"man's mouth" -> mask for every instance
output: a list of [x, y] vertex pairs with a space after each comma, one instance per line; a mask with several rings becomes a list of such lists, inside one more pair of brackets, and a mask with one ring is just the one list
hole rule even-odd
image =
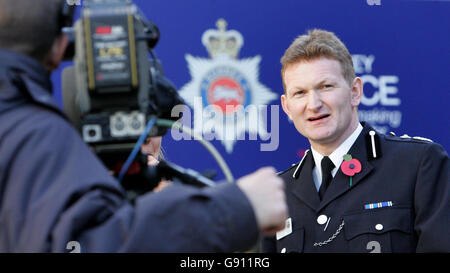
[[322, 115], [321, 115], [313, 117], [308, 118], [308, 121], [316, 121], [324, 119], [330, 116], [330, 114], [324, 114]]

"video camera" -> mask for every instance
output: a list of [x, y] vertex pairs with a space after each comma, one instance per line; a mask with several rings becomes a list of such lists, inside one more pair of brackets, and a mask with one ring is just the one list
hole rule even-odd
[[[92, 148], [108, 169], [118, 176], [132, 150], [136, 149], [136, 143], [144, 136], [162, 136], [167, 132], [167, 127], [155, 126], [147, 133], [149, 121], [156, 118], [175, 120], [171, 115], [172, 107], [184, 103], [171, 83], [164, 77], [162, 67], [152, 50], [159, 40], [159, 29], [144, 17], [137, 7], [129, 0], [85, 0], [80, 17], [76, 22], [71, 32], [73, 36], [72, 52], [66, 59], [73, 58], [74, 66], [66, 68], [63, 72], [63, 102], [65, 111], [71, 121], [79, 131], [84, 141]], [[169, 163], [159, 170], [147, 168], [147, 160], [145, 155], [139, 153], [123, 178], [122, 185], [126, 188], [144, 192], [152, 189], [163, 176], [170, 179], [172, 175], [179, 175], [184, 172]]]

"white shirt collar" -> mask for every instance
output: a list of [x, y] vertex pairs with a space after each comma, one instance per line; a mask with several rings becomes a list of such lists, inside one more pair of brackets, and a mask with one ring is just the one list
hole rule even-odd
[[[335, 150], [328, 156], [335, 166], [335, 167], [332, 171], [333, 178], [335, 176], [343, 160], [343, 156], [348, 153], [348, 152], [353, 145], [356, 140], [363, 129], [362, 125], [359, 122], [357, 127], [351, 135]], [[315, 163], [315, 166], [313, 170], [313, 178], [317, 191], [320, 187], [322, 178], [321, 167], [321, 161], [324, 156], [322, 155], [311, 147], [311, 149]]]

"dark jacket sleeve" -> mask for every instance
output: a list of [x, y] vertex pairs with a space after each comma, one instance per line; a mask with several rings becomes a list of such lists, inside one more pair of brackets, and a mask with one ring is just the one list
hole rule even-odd
[[444, 148], [438, 144], [426, 145], [426, 149], [423, 157], [421, 161], [415, 188], [415, 198], [414, 202], [415, 206], [415, 230], [418, 237], [417, 252], [450, 252], [450, 179], [449, 175], [450, 169], [450, 165], [448, 156]]
[[265, 236], [264, 235], [260, 241], [259, 250], [262, 253], [273, 253], [277, 252], [276, 249], [276, 241], [275, 236], [269, 236], [271, 237]]
[[79, 244], [81, 252], [226, 252], [245, 250], [253, 246], [257, 239], [258, 233], [256, 221], [251, 205], [246, 197], [236, 184], [224, 183], [213, 188], [201, 189], [179, 185], [171, 186], [159, 193], [149, 193], [139, 198], [133, 207], [127, 200], [124, 193], [117, 181], [110, 176], [105, 168], [84, 143], [74, 129], [60, 117], [36, 111], [35, 114], [9, 131], [2, 141], [2, 155], [10, 159], [4, 164], [7, 174], [2, 175], [2, 204], [0, 218], [2, 225], [0, 229], [0, 251], [15, 252], [64, 252], [70, 241], [75, 241]]

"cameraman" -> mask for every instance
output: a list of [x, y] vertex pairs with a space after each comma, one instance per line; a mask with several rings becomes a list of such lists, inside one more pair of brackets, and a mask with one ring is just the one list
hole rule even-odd
[[173, 184], [158, 193], [149, 193], [138, 198], [133, 206], [126, 200], [124, 191], [87, 147], [53, 99], [50, 72], [58, 67], [67, 45], [67, 37], [62, 35], [57, 23], [63, 0], [41, 0], [32, 3], [28, 0], [0, 0], [0, 252], [65, 252], [75, 242], [80, 252], [230, 252], [249, 249], [256, 243], [259, 231], [269, 235], [281, 229], [287, 214], [283, 185], [272, 168], [265, 168], [242, 178], [235, 183], [221, 183], [212, 188], [201, 189]]

